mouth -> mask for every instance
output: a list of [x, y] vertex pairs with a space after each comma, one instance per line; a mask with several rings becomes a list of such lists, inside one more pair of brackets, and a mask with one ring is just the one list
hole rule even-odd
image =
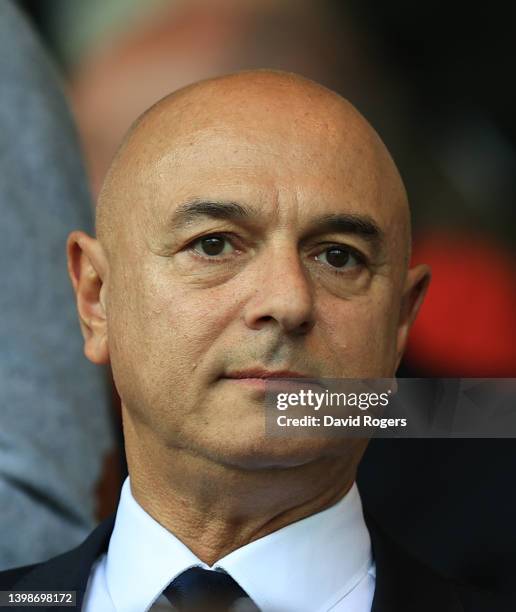
[[[285, 370], [269, 370], [257, 368], [252, 369], [233, 371], [223, 374], [220, 379], [233, 384], [242, 385], [264, 391], [267, 389], [271, 391], [283, 391], [289, 389], [297, 389], [301, 381], [314, 378], [296, 371], [284, 369]], [[293, 379], [299, 380], [299, 383], [295, 383]]]
[[256, 380], [262, 381], [283, 379], [302, 378], [310, 378], [309, 376], [295, 371], [287, 370], [267, 370], [258, 368], [256, 369], [252, 369], [235, 371], [224, 374], [221, 378], [237, 381]]

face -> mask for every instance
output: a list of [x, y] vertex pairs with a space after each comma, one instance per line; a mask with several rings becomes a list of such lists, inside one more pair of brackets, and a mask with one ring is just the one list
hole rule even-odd
[[[247, 114], [225, 116], [222, 107], [215, 122], [209, 119], [182, 133], [175, 130], [173, 144], [163, 135], [155, 140], [150, 159], [132, 171], [127, 192], [132, 203], [127, 206], [103, 280], [107, 344], [116, 384], [132, 427], [164, 447], [186, 447], [218, 461], [251, 467], [300, 464], [322, 456], [349, 452], [353, 440], [295, 440], [280, 444], [264, 435], [263, 390], [253, 371], [290, 371], [310, 377], [355, 378], [391, 377], [395, 372], [404, 340], [404, 297], [407, 293], [402, 230], [404, 215], [392, 171], [374, 135], [333, 108], [330, 116], [299, 113], [289, 122], [289, 110], [271, 107], [269, 113], [250, 118]], [[126, 151], [127, 158], [137, 155], [144, 140], [136, 138]]]

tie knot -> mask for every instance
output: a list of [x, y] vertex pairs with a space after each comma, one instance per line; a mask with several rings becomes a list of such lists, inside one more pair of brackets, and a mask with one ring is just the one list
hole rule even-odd
[[175, 608], [183, 612], [255, 612], [259, 610], [246, 593], [230, 575], [222, 571], [208, 570], [194, 566], [180, 574], [163, 592], [165, 596]]

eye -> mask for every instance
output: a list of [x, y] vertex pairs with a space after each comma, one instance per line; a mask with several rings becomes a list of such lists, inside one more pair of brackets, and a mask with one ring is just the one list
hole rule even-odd
[[363, 257], [353, 249], [343, 246], [333, 245], [315, 257], [315, 259], [329, 265], [337, 271], [356, 267], [364, 263]]
[[190, 248], [199, 254], [206, 257], [213, 257], [227, 255], [235, 251], [234, 247], [226, 236], [218, 234], [212, 234], [201, 237], [192, 243]]

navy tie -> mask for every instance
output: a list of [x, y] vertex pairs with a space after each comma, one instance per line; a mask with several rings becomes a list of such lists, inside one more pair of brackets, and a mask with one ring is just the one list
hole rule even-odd
[[181, 574], [162, 592], [175, 608], [183, 612], [259, 612], [259, 608], [254, 603], [248, 595], [231, 576], [221, 571], [207, 570], [197, 567], [192, 567]]

